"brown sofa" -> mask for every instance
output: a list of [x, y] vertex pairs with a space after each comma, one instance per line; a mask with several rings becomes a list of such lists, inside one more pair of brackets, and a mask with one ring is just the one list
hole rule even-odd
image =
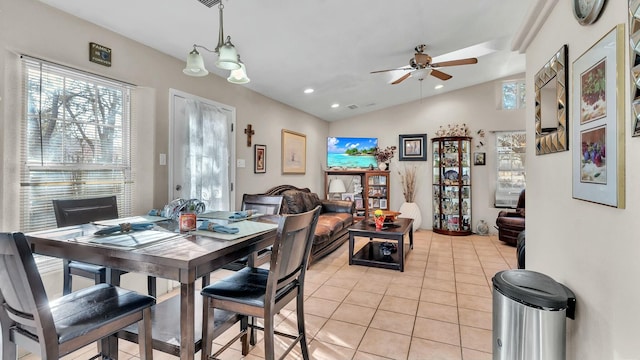
[[322, 206], [316, 229], [310, 257], [309, 264], [313, 263], [322, 257], [332, 252], [348, 239], [348, 229], [353, 223], [353, 215], [355, 211], [355, 206], [352, 201], [334, 200], [324, 200], [319, 198], [317, 194], [313, 193], [307, 188], [300, 188], [290, 185], [281, 185], [273, 188], [261, 195], [283, 195], [283, 205], [281, 210], [281, 214], [288, 214], [299, 213], [311, 210], [318, 205]]
[[518, 235], [525, 230], [525, 189], [520, 194], [517, 206], [515, 211], [500, 211], [496, 220], [496, 225], [498, 229], [498, 236], [499, 240], [503, 241], [512, 246], [516, 246]]

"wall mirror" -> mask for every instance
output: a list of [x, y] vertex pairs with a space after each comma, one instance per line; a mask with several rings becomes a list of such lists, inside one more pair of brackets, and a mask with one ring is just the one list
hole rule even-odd
[[632, 137], [640, 136], [640, 1], [629, 1], [629, 19], [630, 53], [630, 61], [632, 80], [631, 97], [633, 120], [633, 128]]
[[535, 111], [536, 155], [541, 155], [568, 150], [567, 107], [567, 84], [568, 75], [566, 69], [568, 50], [567, 45], [563, 45], [560, 49], [543, 67], [535, 76]]

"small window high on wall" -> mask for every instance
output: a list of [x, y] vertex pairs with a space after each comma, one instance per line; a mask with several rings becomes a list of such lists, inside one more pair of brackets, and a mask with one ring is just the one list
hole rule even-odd
[[501, 93], [501, 102], [503, 110], [512, 110], [525, 108], [525, 97], [526, 93], [525, 90], [525, 81], [521, 79], [517, 80], [514, 80], [502, 82]]
[[525, 166], [526, 154], [526, 135], [524, 131], [513, 131], [509, 132], [495, 132], [497, 159], [497, 183], [495, 197], [495, 206], [515, 208], [517, 204], [520, 192], [525, 188], [526, 182]]

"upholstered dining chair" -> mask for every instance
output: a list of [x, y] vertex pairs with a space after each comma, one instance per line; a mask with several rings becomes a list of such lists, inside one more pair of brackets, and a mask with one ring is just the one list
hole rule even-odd
[[[106, 197], [75, 199], [53, 200], [53, 206], [57, 224], [58, 227], [62, 227], [83, 224], [99, 220], [118, 219], [117, 201], [116, 196], [108, 196]], [[79, 276], [94, 279], [95, 283], [102, 283], [106, 282], [107, 267], [76, 261], [70, 261], [63, 258], [63, 296], [72, 292], [72, 276]], [[156, 284], [156, 277], [149, 276], [147, 280], [148, 294], [154, 297], [157, 295]], [[119, 285], [119, 276], [117, 276], [114, 285]], [[122, 274], [127, 273], [117, 270]]]
[[[310, 359], [306, 339], [303, 304], [304, 290], [304, 281], [315, 229], [320, 212], [320, 205], [313, 210], [299, 214], [283, 215], [279, 220], [276, 237], [272, 249], [269, 269], [254, 267], [247, 267], [202, 289], [201, 293], [204, 297], [203, 308], [203, 327], [202, 360], [208, 359], [212, 349], [214, 326], [214, 312], [220, 310], [232, 311], [242, 316], [240, 336], [242, 344], [242, 354], [246, 355], [249, 351], [248, 332], [248, 317], [258, 317], [263, 319], [264, 328], [265, 360], [275, 360], [275, 334], [294, 339], [285, 351], [281, 358], [285, 357], [299, 342], [303, 359]], [[274, 316], [293, 299], [296, 299], [298, 333], [294, 335], [281, 333], [275, 330]], [[214, 354], [213, 359], [227, 348], [228, 344]]]
[[[155, 298], [108, 284], [98, 284], [69, 294], [55, 300], [49, 301], [27, 240], [22, 233], [0, 233], [0, 299], [9, 324], [2, 324], [3, 339], [10, 339], [1, 346], [20, 347], [39, 355], [43, 359], [58, 359], [67, 354], [115, 333], [125, 327], [137, 323], [140, 336], [139, 345], [140, 359], [152, 359], [151, 314], [150, 308], [155, 304]], [[16, 353], [16, 350], [4, 353]]]

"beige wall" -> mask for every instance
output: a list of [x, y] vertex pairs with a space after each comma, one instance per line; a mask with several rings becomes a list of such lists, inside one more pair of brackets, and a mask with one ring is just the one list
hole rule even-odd
[[[433, 159], [431, 141], [437, 130], [450, 124], [468, 124], [473, 138], [472, 151], [486, 152], [486, 166], [473, 166], [471, 175], [472, 183], [472, 228], [475, 232], [478, 221], [484, 220], [488, 223], [492, 232], [496, 232], [493, 227], [498, 210], [493, 207], [496, 181], [495, 176], [495, 135], [491, 132], [503, 130], [525, 130], [525, 110], [498, 111], [500, 85], [504, 79], [496, 81], [482, 84], [359, 116], [331, 123], [329, 136], [378, 137], [378, 146], [383, 147], [399, 144], [399, 134], [427, 134], [428, 140], [427, 161], [400, 161], [397, 152], [391, 163], [391, 190], [390, 209], [398, 209], [404, 201], [398, 171], [407, 166], [418, 166], [418, 175], [416, 201], [421, 211], [422, 221], [421, 228], [432, 229], [432, 195], [431, 186]], [[479, 138], [476, 132], [481, 129], [485, 131], [484, 147], [477, 148]], [[427, 78], [422, 86], [434, 86]], [[523, 74], [509, 78], [524, 78]]]
[[[568, 320], [568, 359], [640, 359], [640, 345], [638, 335], [640, 288], [635, 284], [640, 272], [640, 263], [637, 259], [640, 252], [640, 244], [635, 226], [640, 213], [637, 200], [640, 195], [637, 185], [640, 169], [637, 165], [640, 152], [640, 139], [630, 137], [632, 127], [629, 104], [629, 82], [628, 57], [624, 56], [625, 66], [621, 76], [624, 80], [621, 96], [625, 97], [624, 119], [626, 150], [626, 209], [617, 209], [572, 198], [572, 162], [571, 151], [535, 157], [533, 146], [528, 146], [527, 175], [527, 268], [548, 274], [571, 288], [577, 295], [576, 321]], [[627, 24], [627, 1], [608, 1], [603, 16], [592, 26], [581, 26], [574, 20], [569, 1], [559, 1], [527, 50], [527, 91], [533, 92], [533, 76], [563, 44], [568, 44], [569, 65], [617, 24]], [[527, 111], [527, 134], [533, 136], [533, 111]], [[574, 117], [569, 115], [569, 130], [573, 131]], [[569, 85], [573, 88], [571, 66], [569, 66]], [[569, 104], [573, 103], [573, 92], [569, 92]], [[527, 106], [531, 107], [533, 98], [529, 97]], [[570, 150], [577, 146], [569, 141]], [[624, 44], [626, 53], [628, 42], [625, 38]]]
[[[0, 229], [5, 231], [16, 230], [19, 226], [14, 204], [18, 201], [19, 138], [20, 92], [19, 54], [26, 54], [138, 85], [140, 90], [137, 128], [140, 136], [137, 146], [138, 208], [134, 211], [143, 212], [153, 207], [160, 207], [168, 201], [168, 167], [158, 165], [159, 153], [168, 153], [168, 89], [173, 88], [235, 107], [237, 111], [237, 140], [236, 157], [246, 161], [246, 167], [236, 169], [236, 203], [240, 203], [243, 192], [262, 192], [273, 186], [284, 183], [310, 188], [319, 192], [323, 191], [322, 165], [326, 159], [323, 151], [308, 151], [306, 175], [280, 175], [280, 136], [283, 128], [307, 134], [307, 149], [324, 149], [329, 125], [324, 121], [258, 94], [242, 86], [234, 85], [219, 77], [212, 75], [202, 78], [194, 78], [183, 75], [184, 60], [170, 57], [138, 43], [32, 0], [1, 0], [0, 5], [0, 73], [0, 126], [3, 130], [0, 139], [2, 154], [0, 180], [1, 189]], [[247, 147], [243, 129], [251, 123], [255, 131], [252, 142], [267, 145], [267, 174], [253, 174], [253, 148]], [[88, 62], [88, 42], [96, 42], [111, 48], [113, 52], [113, 64], [111, 68]], [[185, 44], [185, 57], [190, 49], [190, 44]]]

